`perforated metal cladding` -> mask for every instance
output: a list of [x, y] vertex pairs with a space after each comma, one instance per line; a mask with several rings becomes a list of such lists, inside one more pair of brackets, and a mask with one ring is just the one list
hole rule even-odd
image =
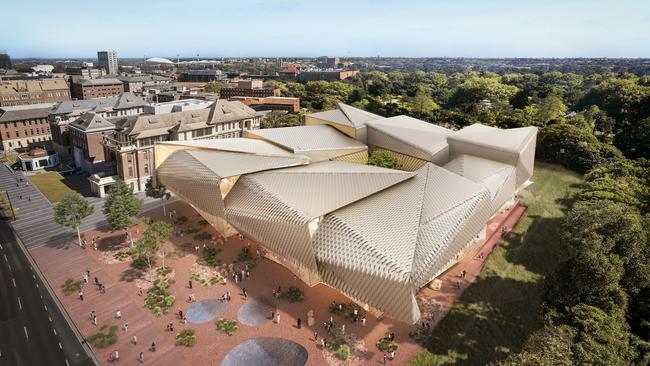
[[464, 202], [434, 218], [422, 223], [419, 231], [413, 266], [412, 280], [416, 288], [422, 287], [437, 275], [440, 269], [465, 247], [481, 230], [491, 215], [491, 206], [487, 190], [483, 190]]
[[288, 127], [247, 131], [247, 134], [254, 135], [281, 146], [291, 149], [295, 152], [301, 152], [303, 153], [308, 151], [325, 150], [366, 149], [365, 145], [347, 136], [333, 127], [326, 125], [308, 125], [306, 126]]
[[319, 268], [323, 282], [349, 296], [362, 302], [369, 304], [373, 307], [385, 312], [394, 318], [409, 323], [415, 323], [420, 317], [420, 313], [419, 308], [415, 299], [415, 292], [413, 288], [410, 284], [402, 283], [374, 276], [366, 273], [329, 263], [319, 263]]
[[517, 176], [516, 183], [517, 187], [519, 187], [533, 176], [534, 164], [536, 145], [536, 133], [527, 143], [520, 154], [519, 160], [517, 166]]
[[247, 175], [242, 179], [253, 182], [285, 205], [300, 213], [308, 220], [321, 216], [410, 178], [415, 175], [414, 173], [388, 169], [365, 165], [336, 161], [329, 161], [287, 169], [280, 169]]
[[308, 163], [309, 159], [305, 156], [295, 155], [286, 157], [268, 156], [261, 156], [250, 154], [233, 152], [217, 151], [188, 150], [175, 152], [170, 158], [175, 158], [183, 160], [193, 159], [203, 164], [204, 168], [210, 170], [220, 177], [223, 178], [256, 172], [299, 165]]
[[265, 190], [265, 188], [246, 176], [242, 176], [225, 199], [226, 211], [226, 218], [231, 225], [268, 248], [295, 263], [317, 272], [315, 256], [310, 244], [310, 238], [308, 225], [310, 221], [305, 218], [305, 214], [285, 204], [272, 193]]
[[447, 135], [436, 132], [430, 132], [417, 129], [404, 128], [396, 126], [387, 126], [379, 124], [369, 124], [367, 134], [368, 143], [372, 145], [424, 160], [443, 164], [448, 160], [449, 150], [447, 143]]
[[163, 185], [178, 196], [204, 211], [216, 216], [224, 217], [224, 208], [219, 186], [221, 178], [198, 161], [192, 158], [183, 151], [178, 151], [173, 154], [160, 165], [156, 171], [158, 183]]
[[341, 161], [360, 164], [366, 164], [368, 160], [368, 153], [367, 149], [364, 150], [352, 153], [345, 155], [337, 156], [333, 158], [330, 159], [333, 161]]
[[481, 180], [481, 184], [482, 182], [490, 192], [492, 207], [492, 214], [496, 213], [504, 204], [512, 198], [516, 190], [516, 178], [515, 169], [511, 167], [507, 167], [496, 171], [491, 175]]
[[326, 215], [321, 222], [318, 230], [314, 233], [312, 242], [320, 262], [327, 262], [373, 275], [406, 283], [411, 267], [416, 240], [426, 174], [420, 173], [414, 177], [395, 186], [375, 194], [355, 203]]

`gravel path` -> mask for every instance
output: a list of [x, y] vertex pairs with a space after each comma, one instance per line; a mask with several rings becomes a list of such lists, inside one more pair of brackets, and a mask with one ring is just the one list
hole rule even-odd
[[212, 299], [208, 300], [202, 300], [192, 305], [186, 312], [187, 321], [195, 324], [204, 323], [212, 320], [226, 312], [229, 307], [229, 302], [216, 299]]

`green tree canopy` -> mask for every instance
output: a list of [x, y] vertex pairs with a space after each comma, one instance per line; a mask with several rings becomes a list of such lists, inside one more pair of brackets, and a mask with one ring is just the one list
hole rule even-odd
[[94, 212], [94, 207], [87, 202], [82, 196], [76, 193], [68, 193], [63, 196], [61, 201], [57, 204], [54, 210], [54, 220], [57, 224], [75, 229], [77, 233], [80, 246], [81, 242], [79, 227], [83, 219]]
[[399, 160], [395, 154], [389, 151], [385, 150], [375, 150], [371, 152], [371, 153], [368, 159], [368, 165], [371, 165], [385, 168], [394, 169], [400, 169], [401, 167], [399, 163]]
[[166, 216], [165, 201], [171, 199], [171, 193], [167, 191], [167, 189], [162, 185], [154, 186], [153, 181], [153, 176], [148, 178], [145, 185], [145, 192], [146, 196], [156, 199], [161, 199], [162, 203], [163, 215]]
[[130, 226], [132, 222], [132, 217], [136, 215], [140, 212], [142, 204], [142, 200], [137, 198], [134, 194], [132, 188], [122, 182], [117, 182], [110, 187], [107, 197], [104, 203], [104, 213], [108, 222], [113, 230], [117, 230], [124, 229]]

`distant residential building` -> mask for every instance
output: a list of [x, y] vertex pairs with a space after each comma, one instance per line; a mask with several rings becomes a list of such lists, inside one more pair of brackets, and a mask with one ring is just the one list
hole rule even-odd
[[169, 113], [194, 110], [203, 109], [207, 108], [214, 103], [214, 101], [210, 101], [198, 99], [184, 99], [167, 102], [159, 103], [153, 103], [145, 106], [144, 110], [144, 114], [153, 114], [155, 115]]
[[104, 136], [112, 136], [115, 125], [100, 115], [93, 112], [86, 112], [77, 119], [69, 124], [68, 128], [71, 144], [74, 150], [73, 156], [76, 166], [86, 172], [92, 174], [104, 171], [105, 152], [102, 143]]
[[55, 105], [49, 112], [48, 119], [52, 136], [53, 147], [63, 161], [72, 158], [73, 150], [68, 131], [68, 124], [77, 119], [83, 114], [87, 112], [91, 112], [104, 118], [120, 117], [142, 114], [147, 103], [142, 99], [130, 93], [123, 93], [122, 95], [86, 100], [79, 100], [62, 102]]
[[[115, 175], [114, 179], [123, 181], [130, 185], [135, 191], [142, 191], [154, 168], [153, 153], [153, 147], [156, 142], [161, 141], [178, 140], [183, 141], [205, 139], [233, 138], [242, 136], [244, 130], [259, 129], [261, 115], [254, 110], [237, 101], [218, 100], [209, 107], [205, 109], [168, 113], [156, 115], [144, 115], [125, 117], [114, 120], [116, 128], [113, 138], [105, 137], [103, 143], [106, 150], [106, 175]], [[110, 184], [111, 180], [101, 176], [90, 179], [94, 191], [101, 195], [105, 184]]]
[[154, 86], [165, 85], [169, 84], [170, 80], [169, 78], [164, 77], [156, 75], [140, 74], [135, 74], [131, 75], [126, 75], [118, 76], [117, 79], [121, 81], [124, 85], [124, 92], [142, 93], [144, 87], [149, 87]]
[[300, 70], [299, 65], [289, 65], [279, 69], [278, 74], [280, 79], [293, 79], [297, 78], [297, 77], [300, 72]]
[[263, 111], [274, 110], [287, 111], [291, 113], [296, 113], [300, 111], [300, 98], [280, 97], [264, 97], [260, 98], [256, 97], [243, 97], [237, 96], [228, 99], [235, 101], [239, 101], [257, 111]]
[[113, 50], [109, 51], [101, 51], [97, 52], [98, 60], [98, 67], [104, 69], [109, 74], [114, 75], [118, 74], [118, 69], [117, 52]]
[[280, 90], [272, 87], [263, 87], [263, 81], [260, 79], [249, 79], [238, 81], [238, 86], [234, 87], [222, 88], [220, 91], [220, 98], [226, 99], [239, 96], [248, 97], [265, 97], [280, 96]]
[[321, 70], [319, 71], [302, 71], [298, 76], [298, 80], [305, 82], [308, 81], [322, 80], [327, 81], [338, 81], [343, 80], [354, 77], [360, 72], [357, 70]]
[[91, 99], [110, 96], [118, 96], [124, 92], [124, 85], [120, 80], [113, 78], [107, 78], [105, 79], [100, 79], [80, 80], [72, 83], [72, 97], [78, 99]]
[[71, 82], [76, 82], [82, 79], [97, 79], [101, 78], [106, 75], [106, 72], [102, 69], [93, 68], [92, 63], [89, 62], [90, 66], [84, 65], [80, 66], [76, 66], [66, 67], [65, 73], [70, 76]]
[[54, 104], [50, 103], [48, 104], [39, 104], [8, 107], [0, 107], [0, 140], [2, 144], [2, 149], [6, 151], [31, 147], [48, 145], [51, 143], [52, 137], [48, 120], [48, 113]]
[[31, 104], [50, 103], [71, 100], [70, 90], [65, 80], [61, 79], [39, 79], [37, 80], [13, 80], [0, 82], [0, 106], [12, 106], [26, 104]]
[[340, 59], [337, 57], [330, 57], [324, 56], [318, 58], [318, 63], [321, 68], [326, 69], [333, 69], [338, 68], [340, 63]]
[[24, 171], [29, 171], [42, 170], [42, 169], [54, 167], [59, 164], [59, 159], [57, 153], [52, 151], [49, 151], [45, 148], [39, 147], [35, 147], [28, 152], [18, 155], [18, 161]]
[[187, 82], [212, 82], [217, 81], [224, 80], [228, 77], [220, 70], [212, 69], [201, 69], [199, 70], [186, 70], [181, 74], [180, 81]]
[[12, 68], [12, 64], [10, 56], [6, 53], [2, 52], [0, 52], [0, 68], [3, 69], [10, 69]]

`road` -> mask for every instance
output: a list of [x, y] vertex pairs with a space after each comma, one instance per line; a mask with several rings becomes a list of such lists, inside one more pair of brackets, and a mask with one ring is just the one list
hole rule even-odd
[[8, 221], [0, 220], [0, 366], [42, 365], [55, 366], [94, 365], [57, 308], [50, 294], [33, 271], [29, 261], [21, 250]]

